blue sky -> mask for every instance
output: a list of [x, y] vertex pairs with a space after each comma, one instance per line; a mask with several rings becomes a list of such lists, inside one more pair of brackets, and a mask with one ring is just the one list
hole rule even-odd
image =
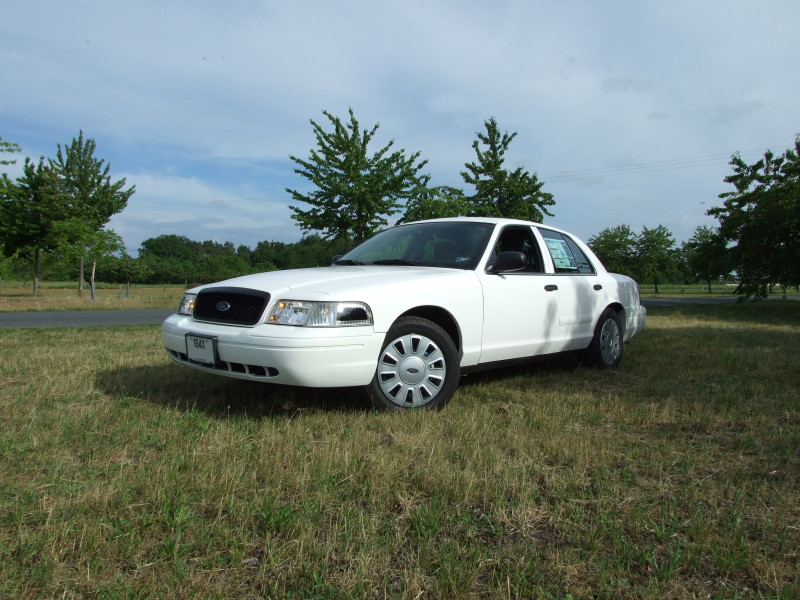
[[[251, 246], [262, 240], [297, 241], [302, 235], [290, 217], [288, 187], [304, 190], [307, 182], [294, 173], [289, 155], [307, 157], [315, 142], [309, 120], [324, 122], [323, 109], [345, 118], [351, 106], [363, 127], [379, 123], [378, 143], [390, 140], [408, 152], [421, 151], [433, 184], [465, 187], [459, 173], [475, 157], [471, 145], [486, 118], [495, 117], [501, 129], [517, 133], [507, 156], [507, 168], [523, 167], [538, 175], [557, 202], [546, 222], [588, 238], [604, 228], [628, 223], [635, 231], [664, 224], [679, 241], [689, 238], [695, 226], [715, 224], [705, 213], [729, 187], [723, 181], [734, 151], [752, 163], [768, 148], [779, 152], [791, 145], [800, 128], [797, 34], [800, 5], [796, 0], [738, 1], [620, 1], [404, 0], [207, 1], [203, 0], [31, 0], [6, 3], [0, 10], [0, 137], [23, 146], [23, 155], [51, 157], [82, 130], [97, 142], [96, 156], [110, 162], [112, 178], [124, 177], [138, 189], [125, 210], [110, 221], [134, 256], [142, 240], [165, 233]], [[7, 169], [13, 178], [20, 165]]]

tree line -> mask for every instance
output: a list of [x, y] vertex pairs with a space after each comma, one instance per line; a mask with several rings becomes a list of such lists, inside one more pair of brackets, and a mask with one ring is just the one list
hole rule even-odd
[[[95, 143], [80, 136], [62, 150], [60, 145], [55, 159], [26, 160], [23, 175], [14, 183], [4, 173], [0, 182], [0, 244], [5, 260], [0, 267], [0, 276], [32, 270], [36, 279], [43, 268], [49, 277], [59, 278], [88, 256], [104, 281], [142, 283], [201, 283], [259, 271], [321, 265], [388, 226], [391, 219], [403, 222], [429, 218], [463, 216], [495, 216], [542, 222], [556, 203], [536, 175], [522, 168], [505, 169], [506, 154], [517, 133], [502, 132], [494, 118], [487, 119], [472, 144], [476, 160], [465, 164], [460, 176], [473, 193], [451, 186], [432, 186], [420, 153], [395, 148], [394, 139], [373, 150], [378, 125], [362, 129], [351, 108], [345, 121], [324, 110], [325, 124], [310, 120], [316, 143], [306, 158], [290, 156], [296, 174], [308, 184], [308, 191], [285, 188], [294, 203], [289, 209], [305, 236], [296, 244], [262, 241], [253, 249], [228, 242], [198, 242], [173, 234], [143, 241], [137, 259], [124, 254], [119, 236], [104, 228], [110, 216], [123, 209], [136, 188], [124, 189], [125, 179], [112, 183], [105, 162], [94, 158]], [[628, 274], [645, 284], [700, 281], [708, 283], [735, 276], [742, 296], [765, 297], [774, 286], [798, 286], [800, 277], [800, 137], [796, 137], [794, 146], [778, 157], [768, 150], [762, 159], [748, 165], [737, 153], [731, 158], [732, 174], [723, 180], [735, 189], [719, 195], [723, 205], [707, 211], [718, 220], [718, 227], [697, 227], [691, 238], [679, 247], [671, 233], [661, 224], [635, 234], [627, 224], [605, 229], [587, 240], [609, 270]], [[0, 152], [19, 152], [19, 146], [0, 140]]]
[[[91, 259], [90, 286], [93, 295], [96, 260], [121, 250], [123, 243], [117, 234], [104, 228], [112, 216], [122, 211], [135, 191], [135, 185], [125, 189], [125, 178], [112, 182], [110, 175], [110, 165], [94, 156], [96, 145], [95, 140], [84, 138], [82, 130], [79, 136], [63, 147], [58, 144], [55, 158], [25, 159], [22, 176], [13, 183], [4, 171], [0, 179], [0, 251], [3, 258], [12, 259], [12, 264], [30, 264], [33, 283], [33, 294], [38, 296], [38, 287], [44, 259], [56, 259], [79, 264], [79, 295], [83, 293], [84, 260]], [[14, 153], [20, 151], [19, 145], [4, 141], [0, 137], [0, 152]], [[4, 159], [0, 164], [4, 166], [15, 163], [13, 159]], [[3, 267], [8, 268], [4, 260]]]
[[206, 283], [259, 272], [329, 265], [334, 254], [342, 254], [348, 250], [340, 241], [326, 241], [315, 235], [309, 235], [294, 243], [286, 243], [274, 241], [261, 241], [253, 249], [244, 245], [234, 246], [233, 242], [194, 241], [184, 236], [170, 234], [148, 239], [143, 242], [136, 259], [126, 255], [106, 257], [98, 263], [98, 276], [105, 281], [124, 283], [158, 284], [163, 283]]
[[[97, 261], [96, 274], [98, 281], [117, 284], [180, 284], [207, 283], [258, 272], [330, 265], [335, 255], [343, 254], [352, 248], [352, 242], [341, 240], [325, 240], [313, 233], [294, 243], [262, 241], [253, 248], [243, 245], [235, 246], [233, 242], [195, 241], [181, 235], [169, 234], [143, 240], [136, 259], [123, 252], [100, 257]], [[734, 278], [721, 261], [715, 272], [709, 250], [716, 247], [706, 244], [715, 237], [710, 227], [698, 227], [690, 241], [677, 245], [670, 231], [662, 225], [652, 228], [644, 227], [638, 235], [627, 224], [605, 229], [590, 238], [588, 242], [608, 270], [632, 276], [641, 283], [654, 284], [657, 294], [661, 284], [687, 284], [702, 282], [707, 284], [709, 293], [713, 283]], [[44, 277], [55, 281], [73, 281], [78, 275], [75, 263], [53, 257], [42, 266]], [[31, 267], [23, 260], [17, 260], [12, 267], [18, 278], [25, 278]]]

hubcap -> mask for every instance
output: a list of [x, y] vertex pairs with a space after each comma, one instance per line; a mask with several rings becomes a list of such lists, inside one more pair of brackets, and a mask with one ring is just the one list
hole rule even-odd
[[377, 380], [385, 397], [400, 407], [417, 407], [428, 403], [436, 397], [445, 382], [446, 370], [446, 363], [441, 350], [435, 342], [424, 336], [417, 334], [409, 334], [395, 339], [384, 348], [378, 362]]
[[599, 347], [604, 365], [612, 365], [619, 358], [621, 350], [621, 339], [619, 327], [614, 319], [609, 318], [604, 323], [601, 329], [600, 334]]

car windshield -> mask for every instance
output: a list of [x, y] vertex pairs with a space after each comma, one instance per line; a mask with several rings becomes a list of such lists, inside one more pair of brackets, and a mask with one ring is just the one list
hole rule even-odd
[[476, 267], [486, 248], [494, 226], [488, 223], [444, 221], [446, 222], [424, 222], [402, 225], [383, 231], [345, 255], [335, 263], [341, 265], [363, 264], [424, 266], [454, 268], [468, 270]]

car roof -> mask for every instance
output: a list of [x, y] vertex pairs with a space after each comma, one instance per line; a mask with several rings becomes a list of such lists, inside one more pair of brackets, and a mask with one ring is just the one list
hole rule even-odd
[[503, 226], [510, 225], [520, 225], [538, 227], [545, 227], [554, 231], [571, 235], [571, 233], [557, 227], [536, 222], [514, 219], [495, 217], [471, 217], [459, 216], [461, 217], [438, 218], [398, 224], [398, 226], [409, 225], [415, 223], [457, 222], [469, 222], [486, 223]]

